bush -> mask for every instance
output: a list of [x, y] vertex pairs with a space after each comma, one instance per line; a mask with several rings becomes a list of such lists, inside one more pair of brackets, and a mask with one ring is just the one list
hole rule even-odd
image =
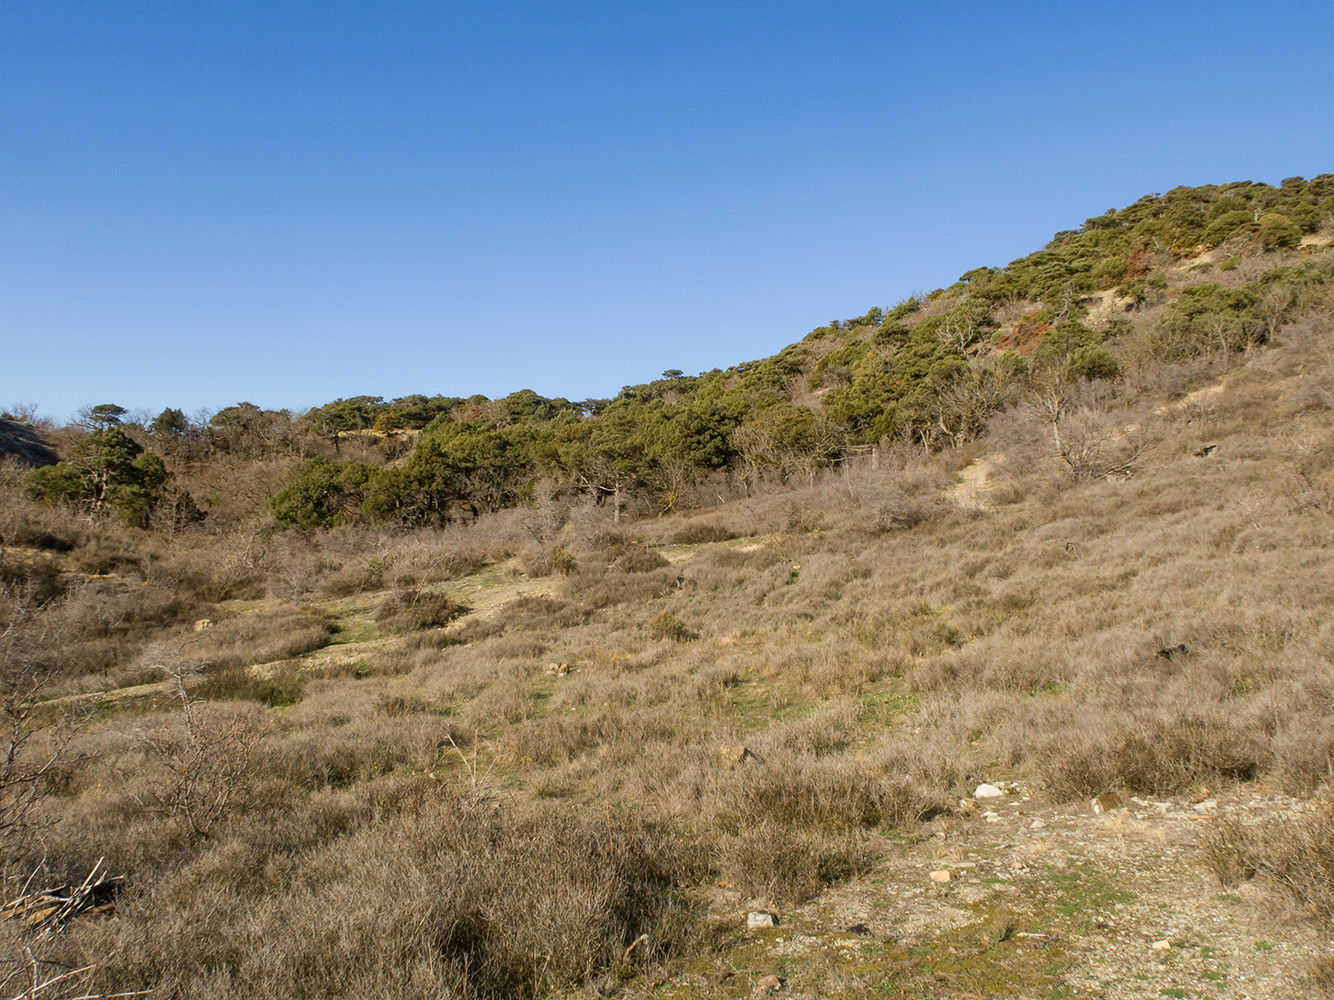
[[613, 562], [613, 566], [628, 573], [642, 573], [649, 572], [669, 566], [669, 561], [658, 552], [638, 545], [633, 545], [625, 549]]
[[1201, 837], [1201, 850], [1204, 862], [1226, 888], [1260, 876], [1302, 909], [1308, 912], [1326, 927], [1334, 926], [1334, 790], [1326, 787], [1315, 799], [1294, 809], [1291, 813], [1271, 818], [1252, 825], [1232, 817], [1219, 817], [1206, 826]]
[[418, 590], [409, 592], [397, 592], [378, 606], [374, 617], [383, 630], [394, 632], [410, 632], [445, 626], [470, 610], [456, 602], [447, 593]]
[[669, 639], [678, 642], [684, 642], [696, 637], [694, 633], [676, 616], [667, 611], [663, 611], [648, 623], [649, 634], [656, 640]]
[[859, 875], [868, 869], [871, 852], [853, 839], [831, 837], [762, 823], [721, 841], [716, 850], [715, 863], [719, 875], [729, 887], [747, 898], [773, 905], [797, 903], [813, 898], [826, 886]]
[[1104, 349], [1086, 346], [1078, 349], [1070, 356], [1070, 367], [1072, 374], [1083, 377], [1088, 381], [1099, 379], [1115, 379], [1120, 377], [1122, 373], [1120, 364], [1115, 356]]
[[691, 523], [677, 530], [670, 538], [671, 542], [675, 544], [701, 544], [721, 542], [736, 538], [735, 533], [719, 525], [703, 523]]
[[[293, 1000], [297, 997], [486, 997], [560, 995], [600, 974], [638, 976], [693, 941], [697, 933], [694, 908], [676, 887], [703, 874], [702, 863], [666, 830], [614, 814], [582, 820], [563, 815], [521, 816], [484, 806], [476, 797], [452, 796], [427, 808], [419, 801], [383, 810], [383, 817], [289, 857], [271, 852], [263, 838], [222, 844], [170, 878], [163, 891], [137, 897], [118, 908], [117, 919], [70, 939], [63, 947], [69, 961], [96, 967], [96, 993], [136, 990], [191, 997], [256, 996]], [[269, 877], [282, 879], [284, 892], [266, 892]]]

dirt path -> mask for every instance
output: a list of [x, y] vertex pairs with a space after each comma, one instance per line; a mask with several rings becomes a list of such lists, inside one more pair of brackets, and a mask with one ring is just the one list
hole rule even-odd
[[960, 481], [946, 491], [948, 498], [962, 508], [978, 510], [989, 510], [995, 506], [988, 500], [987, 494], [996, 487], [994, 478], [999, 469], [1000, 459], [996, 457], [983, 456], [970, 463], [960, 474]]

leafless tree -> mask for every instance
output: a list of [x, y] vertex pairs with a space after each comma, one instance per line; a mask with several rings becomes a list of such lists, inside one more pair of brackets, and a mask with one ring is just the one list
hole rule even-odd
[[264, 733], [263, 727], [244, 715], [220, 712], [213, 706], [197, 701], [188, 689], [187, 680], [201, 665], [187, 661], [182, 654], [189, 640], [172, 652], [166, 651], [158, 668], [167, 676], [180, 703], [183, 726], [179, 729], [165, 726], [139, 733], [137, 742], [146, 759], [159, 770], [147, 793], [137, 796], [141, 804], [152, 811], [175, 818], [197, 836], [205, 839], [243, 790], [251, 768], [253, 750]]
[[41, 703], [61, 668], [63, 598], [41, 601], [30, 587], [20, 584], [0, 585], [0, 723], [3, 727], [0, 748], [0, 854], [6, 863], [27, 845], [36, 828], [35, 809], [49, 790], [49, 775], [69, 752], [69, 744], [77, 728], [77, 716], [72, 713], [59, 714]]

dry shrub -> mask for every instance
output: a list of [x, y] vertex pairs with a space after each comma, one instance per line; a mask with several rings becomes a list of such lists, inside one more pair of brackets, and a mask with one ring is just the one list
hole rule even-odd
[[719, 524], [704, 522], [692, 522], [683, 526], [670, 535], [670, 541], [674, 544], [707, 544], [727, 541], [737, 537], [733, 531]]
[[747, 898], [771, 905], [791, 904], [811, 899], [827, 886], [862, 874], [870, 868], [871, 851], [851, 837], [824, 835], [768, 823], [762, 823], [721, 840], [716, 849], [714, 861], [718, 874], [727, 886]]
[[363, 561], [350, 561], [322, 580], [319, 586], [320, 593], [335, 597], [346, 596], [379, 590], [384, 587], [388, 566], [383, 559], [376, 557]]
[[[184, 648], [189, 658], [206, 663], [219, 671], [294, 658], [325, 646], [333, 633], [328, 616], [316, 611], [290, 607], [278, 607], [220, 621], [194, 636]], [[167, 640], [146, 652], [140, 661], [147, 667], [153, 666], [152, 657], [166, 654], [173, 641]]]
[[868, 516], [874, 529], [885, 531], [915, 527], [948, 510], [950, 506], [941, 493], [947, 481], [941, 470], [915, 464], [892, 470], [874, 470], [862, 465], [846, 468], [834, 485], [844, 496], [853, 514]]
[[664, 596], [676, 585], [677, 574], [671, 567], [646, 572], [628, 573], [618, 569], [599, 573], [583, 567], [565, 579], [564, 588], [565, 596], [577, 601], [590, 611], [626, 603], [638, 603]]
[[508, 603], [495, 615], [493, 622], [496, 628], [505, 632], [533, 631], [538, 632], [571, 627], [584, 621], [587, 615], [584, 610], [565, 601], [545, 596], [522, 596]]
[[641, 573], [648, 572], [666, 567], [670, 565], [669, 561], [658, 552], [640, 545], [632, 545], [625, 548], [620, 554], [616, 556], [612, 564], [615, 568], [628, 573]]
[[535, 543], [525, 546], [518, 556], [518, 565], [524, 575], [534, 579], [549, 576], [553, 571], [552, 551], [549, 547]]
[[1310, 960], [1309, 971], [1309, 976], [1318, 996], [1325, 998], [1334, 997], [1334, 953], [1322, 951]]
[[1312, 800], [1294, 807], [1290, 811], [1250, 824], [1230, 816], [1219, 817], [1205, 825], [1201, 836], [1201, 850], [1204, 862], [1226, 888], [1258, 876], [1327, 928], [1334, 926], [1334, 791], [1327, 787]]
[[[650, 759], [657, 768], [666, 768], [667, 762], [661, 752], [647, 753], [649, 747], [663, 748], [698, 736], [693, 725], [673, 711], [636, 709], [609, 706], [601, 709], [570, 715], [555, 715], [530, 720], [508, 733], [504, 744], [507, 758], [541, 767], [552, 767], [565, 764], [602, 750], [602, 758], [628, 761]], [[606, 695], [605, 687], [598, 692]]]
[[8, 591], [16, 589], [21, 590], [38, 603], [48, 602], [64, 593], [66, 582], [57, 563], [53, 559], [40, 557], [26, 558], [6, 555], [0, 563], [0, 587]]
[[697, 637], [682, 621], [670, 612], [664, 610], [648, 622], [647, 626], [650, 636], [656, 640], [668, 639], [675, 642], [685, 642]]
[[1145, 719], [1092, 712], [1079, 725], [1056, 731], [1038, 742], [1031, 756], [1044, 786], [1059, 798], [1080, 798], [1118, 788], [1149, 794], [1169, 794], [1205, 781], [1246, 780], [1258, 774], [1264, 747], [1253, 734], [1221, 712], [1208, 713], [1185, 710], [1178, 715]]
[[858, 760], [841, 757], [816, 758], [777, 750], [767, 755], [762, 762], [750, 762], [720, 777], [711, 805], [715, 823], [722, 829], [733, 834], [766, 822], [791, 827], [828, 831], [908, 825], [937, 810], [940, 803], [924, 795], [912, 783], [883, 774]]
[[260, 675], [240, 665], [231, 665], [212, 672], [193, 688], [191, 693], [195, 696], [213, 701], [236, 700], [252, 701], [273, 708], [296, 704], [301, 700], [306, 680], [295, 664], [278, 664], [278, 669], [271, 669]]
[[[222, 845], [154, 890], [125, 902], [116, 921], [81, 927], [61, 949], [70, 961], [98, 966], [96, 987], [106, 992], [141, 989], [195, 998], [262, 996], [274, 998], [390, 996], [400, 998], [541, 995], [579, 986], [599, 973], [636, 974], [669, 957], [696, 937], [693, 908], [675, 887], [696, 877], [701, 867], [669, 833], [629, 817], [606, 815], [583, 821], [560, 813], [516, 816], [469, 798], [448, 798], [411, 816], [393, 813], [297, 857], [282, 859]], [[282, 882], [283, 893], [256, 891], [255, 876], [263, 883]], [[218, 865], [231, 849], [232, 863]]]
[[443, 627], [470, 610], [452, 599], [447, 593], [418, 590], [409, 592], [396, 592], [377, 607], [374, 617], [381, 629], [390, 632], [410, 632]]

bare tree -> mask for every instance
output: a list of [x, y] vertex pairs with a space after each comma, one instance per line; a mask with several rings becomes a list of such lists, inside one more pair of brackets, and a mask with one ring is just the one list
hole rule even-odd
[[68, 755], [70, 741], [76, 730], [77, 717], [42, 711], [41, 702], [59, 672], [63, 599], [40, 601], [27, 585], [0, 586], [0, 723], [3, 727], [0, 748], [0, 854], [6, 864], [27, 845], [36, 827], [35, 809], [49, 790], [48, 777], [61, 760]]
[[168, 677], [180, 702], [183, 728], [160, 727], [139, 733], [138, 744], [147, 760], [157, 765], [160, 774], [147, 793], [135, 797], [149, 810], [178, 819], [195, 835], [205, 839], [244, 789], [251, 768], [253, 749], [264, 734], [263, 727], [242, 714], [218, 712], [214, 707], [198, 702], [189, 692], [186, 680], [200, 668], [182, 657], [190, 639], [173, 653], [167, 652], [158, 668]]

